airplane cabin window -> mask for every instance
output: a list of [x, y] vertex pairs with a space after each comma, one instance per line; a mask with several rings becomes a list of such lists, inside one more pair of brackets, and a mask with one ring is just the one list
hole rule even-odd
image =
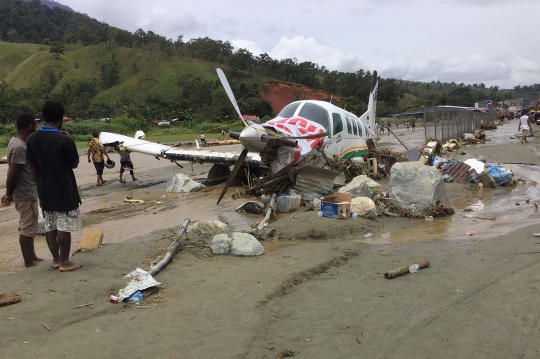
[[278, 115], [279, 116], [285, 118], [289, 118], [294, 116], [294, 114], [299, 106], [300, 106], [301, 102], [294, 102], [296, 103], [292, 103], [283, 108]]
[[353, 122], [353, 127], [354, 135], [357, 136], [358, 136], [358, 124], [354, 118], [351, 118], [352, 124]]
[[343, 131], [343, 124], [342, 119], [340, 114], [336, 113], [332, 113], [333, 121], [333, 134], [331, 135], [335, 135]]
[[325, 109], [320, 106], [310, 103], [304, 103], [303, 107], [300, 110], [298, 116], [302, 117], [309, 120], [316, 122], [324, 127], [327, 132], [329, 131], [329, 122], [328, 113]]
[[362, 123], [360, 123], [362, 122], [358, 120], [358, 124], [359, 136], [362, 137], [363, 137], [363, 127], [364, 127]]
[[352, 127], [352, 123], [349, 117], [347, 115], [346, 117], [347, 127], [347, 131], [349, 134], [353, 134]]

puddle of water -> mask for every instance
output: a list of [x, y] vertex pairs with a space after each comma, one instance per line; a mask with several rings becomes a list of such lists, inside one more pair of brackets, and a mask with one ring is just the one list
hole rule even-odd
[[[453, 204], [456, 212], [453, 216], [433, 219], [432, 221], [422, 220], [418, 226], [386, 233], [377, 234], [370, 238], [357, 240], [366, 243], [378, 243], [425, 242], [443, 240], [483, 239], [503, 235], [517, 229], [531, 225], [540, 221], [540, 211], [535, 210], [533, 204], [536, 202], [540, 204], [540, 187], [528, 184], [511, 187], [503, 187], [479, 190], [466, 197], [454, 200]], [[508, 165], [501, 164], [502, 167], [512, 170], [515, 178], [524, 178], [540, 183], [540, 166]], [[468, 232], [474, 234], [469, 237]], [[528, 198], [530, 203], [525, 203]], [[468, 209], [473, 211], [464, 211]], [[520, 203], [519, 207], [516, 203]]]

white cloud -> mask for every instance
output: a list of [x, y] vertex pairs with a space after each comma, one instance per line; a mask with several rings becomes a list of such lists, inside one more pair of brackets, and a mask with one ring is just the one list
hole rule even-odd
[[310, 61], [326, 67], [331, 70], [350, 71], [356, 71], [366, 65], [364, 59], [358, 54], [352, 51], [347, 52], [324, 45], [318, 43], [313, 37], [307, 38], [300, 36], [296, 36], [290, 39], [283, 36], [269, 54], [273, 58], [278, 59], [291, 58], [296, 57], [299, 62]]
[[254, 55], [252, 56], [259, 56], [259, 55], [264, 53], [255, 42], [247, 40], [238, 39], [236, 40], [232, 40], [231, 43], [234, 47], [236, 51], [242, 48], [246, 49]]

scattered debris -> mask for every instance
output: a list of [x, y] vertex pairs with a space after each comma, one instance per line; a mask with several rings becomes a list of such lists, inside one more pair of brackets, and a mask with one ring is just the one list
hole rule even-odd
[[239, 211], [243, 211], [247, 213], [255, 214], [259, 214], [263, 212], [265, 207], [264, 203], [252, 201], [250, 201], [243, 203], [243, 204], [234, 210]]
[[82, 239], [80, 243], [79, 248], [75, 253], [79, 252], [92, 251], [96, 249], [101, 245], [103, 237], [103, 231], [98, 229], [92, 228], [85, 228]]
[[132, 279], [125, 288], [120, 290], [118, 294], [119, 301], [123, 301], [125, 299], [130, 297], [134, 293], [138, 291], [157, 286], [162, 283], [156, 281], [149, 273], [140, 268], [138, 268], [124, 277], [126, 278], [132, 278]]
[[7, 156], [1, 156], [0, 159], [0, 164], [7, 164], [8, 162]]
[[257, 228], [259, 230], [263, 230], [266, 225], [270, 219], [271, 215], [271, 214], [276, 212], [276, 194], [274, 193], [271, 198], [268, 206], [266, 214], [264, 218], [259, 224]]
[[[412, 265], [404, 267], [403, 267], [392, 270], [385, 273], [384, 272], [384, 277], [387, 279], [392, 279], [405, 274], [410, 273], [410, 269]], [[427, 261], [426, 260], [416, 263], [417, 266], [418, 264], [418, 270], [425, 268], [426, 268], [431, 264]]]
[[47, 329], [49, 331], [50, 331], [50, 327], [44, 323], [41, 323], [41, 325]]
[[281, 359], [287, 357], [293, 357], [295, 356], [300, 352], [296, 351], [286, 350], [282, 350], [282, 351], [278, 353], [275, 357], [275, 359]]
[[351, 212], [351, 205], [352, 197], [350, 194], [340, 193], [336, 192], [331, 196], [323, 198], [321, 202], [321, 210], [324, 217], [346, 219], [350, 216]]
[[275, 349], [273, 348], [275, 347], [271, 347], [266, 345], [261, 345], [264, 349], [271, 350]]
[[91, 306], [93, 306], [93, 303], [86, 303], [88, 304], [84, 304], [73, 307], [72, 309], [76, 309], [86, 307], [90, 307], [88, 308], [95, 309]]
[[358, 344], [362, 344], [361, 343], [362, 332], [358, 332], [356, 338], [356, 342], [357, 340]]
[[214, 235], [220, 233], [222, 233], [228, 230], [228, 225], [220, 221], [215, 220], [217, 221], [201, 221], [197, 222], [193, 225], [192, 230], [195, 231], [202, 233], [200, 234], [205, 234]]
[[16, 294], [9, 294], [4, 293], [0, 294], [0, 307], [2, 307], [12, 305], [18, 303], [22, 301], [21, 296]]
[[145, 203], [144, 200], [130, 199], [124, 199], [124, 202], [132, 204], [143, 204]]
[[166, 188], [166, 192], [182, 193], [198, 191], [206, 187], [202, 184], [192, 180], [190, 177], [184, 174], [176, 174], [173, 178], [171, 184]]

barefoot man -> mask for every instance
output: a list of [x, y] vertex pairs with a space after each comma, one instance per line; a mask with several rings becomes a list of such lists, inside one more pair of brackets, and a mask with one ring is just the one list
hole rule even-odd
[[8, 168], [6, 183], [6, 193], [2, 198], [2, 206], [8, 206], [13, 202], [18, 213], [19, 211], [21, 228], [19, 237], [19, 241], [25, 265], [27, 267], [35, 266], [42, 260], [36, 256], [34, 248], [34, 238], [37, 234], [39, 213], [37, 188], [31, 173], [30, 167], [26, 161], [26, 141], [29, 135], [35, 131], [36, 125], [35, 117], [31, 114], [23, 113], [17, 119], [17, 130], [16, 134], [10, 141], [7, 148]]
[[78, 269], [81, 265], [69, 261], [71, 242], [71, 233], [82, 229], [79, 208], [81, 202], [73, 169], [78, 167], [79, 158], [75, 143], [70, 135], [61, 131], [65, 109], [61, 103], [49, 101], [43, 105], [42, 111], [44, 124], [40, 129], [29, 136], [27, 142], [27, 160], [31, 167], [32, 173], [36, 181], [40, 203], [45, 220], [46, 239], [53, 258], [53, 266], [63, 272]]

